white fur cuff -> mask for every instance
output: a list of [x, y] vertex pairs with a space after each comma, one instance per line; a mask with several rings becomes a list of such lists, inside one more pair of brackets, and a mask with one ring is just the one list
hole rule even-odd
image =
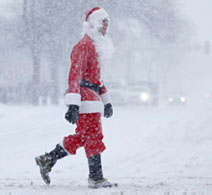
[[111, 98], [108, 92], [107, 92], [103, 94], [102, 93], [101, 97], [103, 104], [106, 105], [107, 103], [111, 103]]
[[67, 105], [67, 106], [72, 104], [75, 105], [76, 105], [80, 106], [81, 104], [81, 98], [80, 94], [76, 93], [69, 93], [65, 95], [65, 105]]

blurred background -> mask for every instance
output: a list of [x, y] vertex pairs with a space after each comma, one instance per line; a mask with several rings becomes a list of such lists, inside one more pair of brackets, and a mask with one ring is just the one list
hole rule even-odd
[[110, 34], [115, 46], [115, 52], [112, 60], [105, 69], [105, 82], [110, 91], [114, 105], [134, 105], [157, 106], [161, 104], [176, 105], [201, 105], [212, 101], [212, 68], [211, 39], [212, 30], [211, 19], [212, 2], [208, 0], [137, 0], [133, 1], [129, 0], [92, 0], [0, 0], [0, 104], [26, 104], [41, 105], [62, 104], [65, 91], [67, 87], [67, 81], [70, 65], [70, 53], [74, 45], [81, 37], [82, 25], [86, 11], [95, 6], [103, 7], [109, 14], [111, 19]]

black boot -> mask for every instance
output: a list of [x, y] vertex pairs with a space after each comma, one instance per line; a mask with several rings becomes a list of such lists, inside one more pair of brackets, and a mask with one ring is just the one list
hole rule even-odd
[[48, 153], [46, 153], [35, 158], [36, 163], [39, 167], [40, 169], [40, 173], [42, 178], [47, 185], [51, 184], [50, 183], [49, 171], [50, 173], [52, 168], [55, 165], [57, 160], [62, 158], [68, 155], [68, 154], [63, 148], [61, 145], [57, 144], [55, 149]]
[[101, 162], [101, 155], [99, 154], [93, 156], [88, 158], [89, 172], [88, 187], [91, 188], [98, 188], [113, 187], [117, 187], [118, 185], [119, 184], [109, 182], [108, 180], [103, 177], [102, 167]]

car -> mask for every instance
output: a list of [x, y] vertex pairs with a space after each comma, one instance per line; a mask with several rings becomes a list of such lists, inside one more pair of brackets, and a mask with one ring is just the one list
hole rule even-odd
[[105, 85], [107, 88], [111, 97], [113, 105], [125, 105], [127, 104], [127, 100], [128, 92], [126, 83], [121, 81], [112, 81], [105, 83]]
[[150, 82], [142, 81], [140, 82], [132, 82], [128, 83], [128, 101], [126, 101], [130, 104], [143, 105], [149, 105], [154, 106], [158, 105], [159, 101], [159, 85], [156, 83], [154, 82]]
[[170, 96], [168, 98], [168, 104], [171, 105], [186, 105], [187, 101], [187, 99], [185, 95], [182, 91], [178, 91], [176, 92], [172, 92]]

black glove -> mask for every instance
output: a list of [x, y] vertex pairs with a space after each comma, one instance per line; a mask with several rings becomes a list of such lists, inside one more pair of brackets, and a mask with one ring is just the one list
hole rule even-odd
[[113, 115], [113, 111], [112, 104], [111, 103], [107, 103], [109, 104], [104, 105], [104, 117], [108, 118], [112, 116]]
[[69, 108], [65, 115], [65, 119], [71, 123], [74, 124], [77, 120], [79, 117], [79, 106], [77, 105], [69, 105]]

